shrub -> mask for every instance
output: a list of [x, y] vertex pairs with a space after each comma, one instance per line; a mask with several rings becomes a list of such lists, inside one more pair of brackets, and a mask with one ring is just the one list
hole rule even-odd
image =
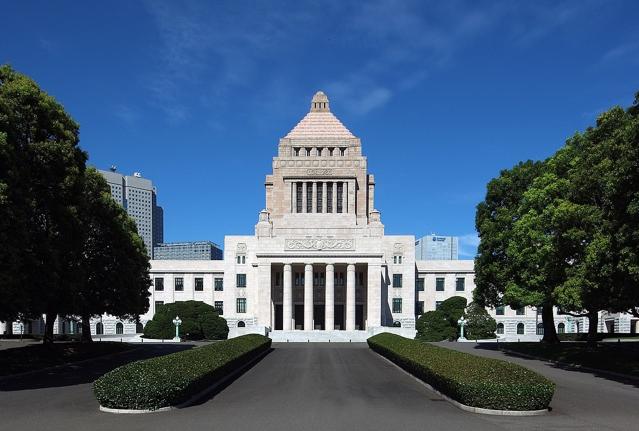
[[369, 348], [386, 357], [407, 371], [429, 384], [437, 390], [463, 404], [480, 408], [506, 410], [538, 410], [547, 409], [554, 393], [555, 384], [533, 371], [515, 364], [499, 360], [481, 357], [448, 349], [386, 333], [382, 333], [368, 339]]
[[167, 339], [175, 337], [175, 327], [172, 320], [178, 315], [182, 322], [180, 329], [180, 337], [189, 340], [196, 340], [207, 339], [211, 340], [226, 339], [228, 334], [228, 327], [225, 319], [219, 316], [215, 308], [201, 301], [183, 301], [161, 305], [157, 310], [152, 320], [147, 323], [144, 329], [144, 338]]
[[269, 338], [254, 333], [193, 349], [146, 360], [134, 362], [115, 369], [96, 380], [93, 386], [93, 391], [101, 406], [122, 409], [155, 409], [179, 404], [253, 359], [270, 348], [271, 342]]
[[466, 315], [467, 323], [465, 327], [465, 336], [469, 339], [484, 339], [495, 338], [496, 323], [495, 319], [490, 316], [484, 307], [474, 303], [471, 303], [466, 311]]
[[416, 335], [416, 339], [423, 341], [441, 341], [454, 338], [456, 334], [455, 329], [450, 326], [449, 322], [444, 313], [438, 310], [433, 311], [428, 311], [421, 316], [416, 323], [417, 334]]
[[457, 322], [464, 312], [467, 301], [464, 297], [454, 296], [442, 302], [437, 310], [426, 312], [418, 320], [416, 324], [417, 333], [415, 338], [423, 341], [432, 341], [455, 340], [458, 336], [458, 326]]

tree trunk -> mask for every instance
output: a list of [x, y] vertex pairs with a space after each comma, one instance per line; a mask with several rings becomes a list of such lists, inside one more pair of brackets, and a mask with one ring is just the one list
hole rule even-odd
[[559, 339], [557, 335], [555, 326], [554, 321], [553, 306], [550, 304], [544, 304], [542, 310], [542, 323], [544, 328], [544, 332], [542, 342], [549, 343], [559, 343]]
[[597, 342], [598, 324], [598, 311], [591, 311], [588, 313], [589, 329], [588, 327], [587, 346], [589, 347], [595, 347]]
[[45, 331], [43, 339], [43, 344], [52, 344], [54, 340], [54, 326], [57, 315], [56, 313], [46, 313]]
[[81, 325], [82, 325], [82, 329], [81, 342], [85, 343], [90, 342], [92, 342], [91, 330], [90, 321], [90, 316], [86, 315], [87, 316], [82, 316]]

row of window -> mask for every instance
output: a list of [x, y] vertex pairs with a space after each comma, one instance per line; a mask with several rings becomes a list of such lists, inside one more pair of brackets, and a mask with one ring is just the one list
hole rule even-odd
[[[174, 277], [174, 291], [184, 291], [184, 277]], [[164, 277], [156, 277], [154, 280], [154, 291], [164, 291]], [[194, 280], [194, 291], [204, 291], [204, 279], [201, 277], [196, 277]], [[223, 291], [223, 278], [214, 278], [214, 291]]]
[[[517, 335], [525, 335], [525, 324], [521, 322], [516, 325], [516, 331]], [[538, 323], [536, 326], [536, 335], [544, 335], [544, 327], [542, 323]], [[496, 329], [496, 333], [500, 335], [504, 334], [504, 323], [498, 323]], [[557, 333], [561, 334], [565, 333], [565, 324], [562, 322], [557, 325]]]
[[[501, 316], [505, 315], [505, 306], [497, 306], [495, 309], [495, 314], [497, 315], [501, 315]], [[525, 307], [515, 308], [516, 314], [517, 315], [525, 315]], [[542, 314], [542, 307], [537, 307], [537, 314], [540, 315]]]
[[[325, 286], [325, 272], [313, 272], [313, 287]], [[346, 275], [342, 272], [334, 272], [334, 286], [345, 286]], [[305, 272], [294, 272], [294, 286], [299, 287], [304, 286], [305, 278]], [[355, 277], [356, 286], [364, 286], [365, 277], [364, 272], [356, 272]], [[275, 274], [275, 286], [280, 286], [282, 281], [281, 273], [277, 272]]]
[[[246, 298], [236, 298], [236, 313], [246, 313], [247, 307]], [[223, 301], [214, 301], [214, 307], [219, 315], [223, 315]], [[164, 301], [155, 301], [155, 309], [157, 313], [158, 307], [159, 307], [164, 305]]]
[[[316, 213], [333, 213], [333, 185], [336, 184], [336, 204], [335, 213], [341, 213], [344, 211], [343, 202], [344, 193], [348, 191], [345, 189], [344, 182], [326, 182], [326, 207], [324, 210], [323, 199], [323, 192], [324, 182], [306, 182], [306, 208], [304, 208], [304, 192], [303, 187], [304, 183], [300, 182], [293, 183], [295, 194], [295, 212], [300, 213], [304, 212], [308, 213], [312, 213], [314, 208]], [[316, 184], [316, 191], [315, 204], [313, 201], [313, 184]]]
[[[445, 277], [437, 277], [435, 281], [435, 291], [445, 291]], [[455, 284], [455, 291], [465, 291], [465, 277], [457, 277]], [[417, 291], [425, 291], [425, 285], [424, 278], [419, 277], [416, 281], [416, 287]]]
[[345, 156], [346, 152], [346, 147], [332, 148], [334, 147], [327, 147], [323, 148], [319, 147], [294, 147], [293, 150], [294, 156], [298, 157], [303, 156], [309, 157], [312, 155], [321, 156], [323, 151], [331, 157], [338, 154], [341, 156]]

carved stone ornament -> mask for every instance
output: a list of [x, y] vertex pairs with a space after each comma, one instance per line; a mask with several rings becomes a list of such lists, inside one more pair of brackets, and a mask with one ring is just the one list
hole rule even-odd
[[403, 244], [399, 243], [395, 243], [393, 247], [393, 250], [395, 254], [399, 254], [403, 253], [404, 249], [404, 248]]
[[285, 242], [285, 249], [288, 250], [352, 250], [355, 248], [354, 239], [287, 239]]
[[246, 243], [238, 243], [237, 246], [237, 252], [245, 252], [247, 251], [247, 247]]
[[318, 168], [314, 169], [307, 169], [307, 175], [327, 176], [329, 176], [333, 174], [332, 169], [325, 169]]

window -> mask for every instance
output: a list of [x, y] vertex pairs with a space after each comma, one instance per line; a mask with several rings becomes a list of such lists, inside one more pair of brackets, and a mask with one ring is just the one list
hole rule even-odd
[[104, 327], [102, 323], [100, 322], [99, 321], [96, 325], [96, 335], [100, 335], [104, 334]]
[[176, 277], [174, 281], [175, 292], [176, 291], [183, 291], [183, 278], [181, 277]]
[[393, 277], [393, 287], [397, 288], [401, 288], [402, 286], [402, 274], [394, 274]]
[[246, 326], [244, 321], [238, 321], [237, 326], [237, 327], [242, 328], [244, 328]]
[[300, 148], [294, 148], [294, 154], [295, 156], [299, 156], [300, 154]]
[[342, 199], [343, 197], [343, 183], [338, 181], [337, 186], [337, 207], [336, 212], [338, 213], [342, 213], [343, 211]]
[[306, 151], [306, 156], [309, 157], [311, 156], [311, 148], [307, 148], [305, 149]]
[[220, 316], [223, 315], [223, 301], [214, 301], [214, 307]]
[[417, 292], [418, 291], [424, 291], [424, 278], [417, 278], [416, 283]]
[[436, 301], [435, 304], [435, 308], [437, 311], [440, 307], [443, 301]]
[[544, 328], [543, 323], [538, 323], [536, 327], [536, 335], [544, 335]]
[[237, 298], [236, 303], [236, 312], [239, 313], [246, 313], [246, 298]]
[[392, 305], [392, 312], [395, 313], [402, 313], [402, 299], [400, 298], [393, 298]]
[[303, 188], [302, 183], [298, 182], [296, 184], [296, 211], [297, 213], [301, 213], [303, 208], [302, 207], [302, 195], [303, 191], [302, 186]]
[[496, 333], [502, 335], [500, 334], [504, 334], [504, 324], [502, 323], [498, 323], [496, 329]]
[[124, 328], [122, 323], [121, 322], [117, 322], [116, 325], [116, 334], [123, 334], [124, 332]]
[[346, 148], [340, 148], [340, 156], [345, 156]]
[[525, 308], [523, 307], [521, 307], [516, 309], [516, 315], [525, 315]]
[[157, 313], [158, 307], [159, 307], [163, 305], [164, 305], [164, 301], [155, 301], [155, 309]]
[[323, 207], [322, 203], [323, 197], [323, 183], [318, 181], [317, 186], [317, 191], [316, 198], [317, 196], [316, 203], [316, 212], [318, 213], [322, 213], [323, 211]]
[[537, 315], [542, 315], [543, 309], [544, 308], [540, 306], [538, 307], [537, 308]]
[[393, 327], [399, 327], [397, 328], [401, 327], [401, 322], [399, 321], [394, 321], [393, 323]]
[[504, 315], [505, 306], [497, 306], [495, 310], [495, 314], [498, 315]]
[[415, 314], [418, 316], [422, 315], [424, 312], [424, 301], [417, 301], [416, 303], [416, 307]]
[[280, 272], [276, 272], [275, 275], [274, 285], [276, 286], [280, 286], [281, 284], [281, 280], [282, 274]]
[[217, 291], [223, 291], [223, 278], [215, 278], [214, 281], [214, 290]]
[[558, 324], [558, 333], [561, 334], [565, 333], [565, 324], [563, 322]]
[[164, 289], [164, 285], [163, 281], [164, 281], [162, 277], [157, 277], [159, 278], [155, 278], [154, 283], [155, 281], [155, 291], [163, 291]]
[[362, 272], [358, 272], [357, 275], [357, 285], [361, 287], [362, 286], [364, 286], [364, 273]]
[[518, 335], [522, 335], [525, 334], [525, 325], [522, 323], [518, 323], [517, 326], [517, 333]]
[[337, 286], [344, 286], [344, 273], [340, 272], [341, 273], [335, 273], [335, 281], [334, 285]]
[[436, 291], [444, 291], [445, 285], [445, 279], [442, 277], [437, 277], [436, 280]]
[[203, 278], [199, 277], [196, 277], [195, 279], [194, 286], [194, 290], [197, 291], [203, 291], [204, 288], [203, 283]]
[[457, 277], [459, 278], [456, 278], [456, 291], [464, 291], [465, 289], [465, 278], [461, 277]]
[[312, 213], [313, 199], [313, 187], [311, 182], [307, 182], [306, 193], [306, 204], [307, 202], [306, 208], [306, 212], [308, 213]]
[[[328, 213], [332, 213], [333, 211], [333, 206], [332, 202], [333, 196], [333, 183], [328, 181], [327, 186], [327, 207], [326, 212]], [[332, 149], [331, 151], [331, 156], [332, 154]]]
[[246, 287], [246, 274], [236, 274], [236, 287], [241, 288], [242, 288]]
[[246, 262], [246, 256], [244, 255], [237, 255], [236, 260], [237, 264], [245, 264]]
[[402, 256], [400, 255], [394, 255], [393, 259], [393, 263], [396, 264], [402, 264]]
[[142, 323], [141, 322], [137, 322], [136, 325], [136, 333], [138, 333], [139, 334], [144, 332], [144, 327]]

